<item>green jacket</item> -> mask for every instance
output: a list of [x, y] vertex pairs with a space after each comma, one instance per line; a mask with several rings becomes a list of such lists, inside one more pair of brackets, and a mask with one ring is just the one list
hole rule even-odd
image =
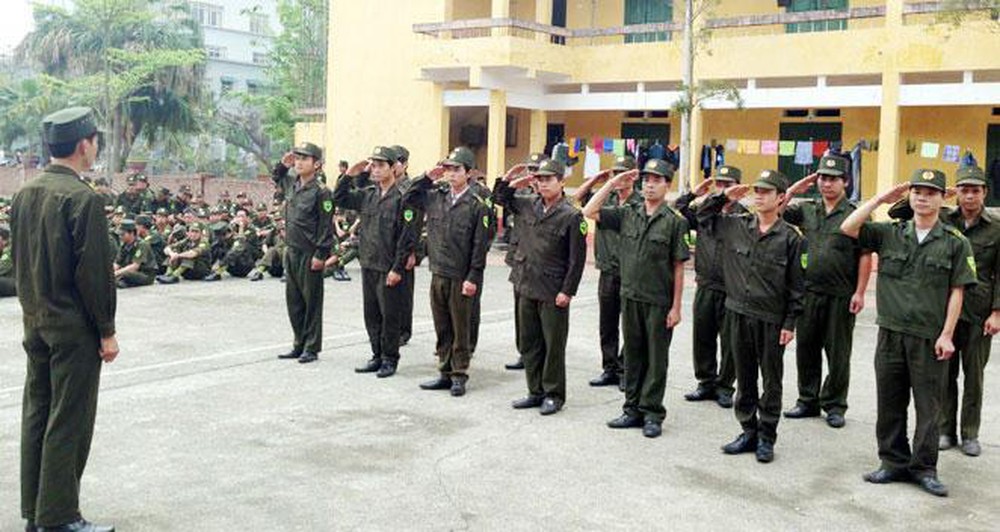
[[[697, 286], [724, 292], [725, 288], [725, 281], [723, 269], [723, 257], [724, 247], [719, 236], [716, 231], [715, 223], [716, 219], [711, 217], [699, 219], [696, 214], [696, 209], [692, 208], [692, 203], [697, 196], [692, 193], [688, 193], [679, 197], [676, 202], [676, 207], [685, 217], [688, 221], [689, 227], [696, 229], [697, 241], [695, 248], [695, 264], [696, 282]], [[732, 205], [730, 212], [734, 214], [743, 214], [748, 213], [747, 209], [737, 202]]]
[[10, 244], [4, 248], [3, 253], [0, 253], [0, 277], [14, 277], [14, 268]]
[[279, 162], [273, 171], [272, 179], [278, 188], [284, 193], [285, 201], [286, 241], [288, 246], [298, 251], [311, 254], [319, 260], [326, 260], [329, 256], [334, 243], [333, 217], [334, 203], [330, 190], [317, 179], [300, 186], [297, 176], [290, 174], [288, 168]]
[[[603, 214], [601, 220], [597, 225], [594, 242], [594, 251], [595, 265], [598, 270], [611, 275], [620, 276], [620, 237], [617, 229], [613, 230], [604, 226]], [[602, 207], [618, 207], [620, 203], [619, 195], [616, 190], [610, 194]], [[626, 204], [643, 204], [640, 194], [633, 192], [626, 201]], [[589, 193], [582, 203], [586, 204], [593, 195]]]
[[358, 211], [361, 219], [360, 227], [359, 260], [363, 268], [386, 273], [392, 271], [402, 275], [409, 255], [413, 253], [419, 236], [416, 232], [418, 228], [417, 212], [404, 207], [402, 193], [397, 185], [392, 186], [384, 195], [376, 185], [357, 187], [354, 178], [344, 175], [340, 177], [334, 192], [334, 201], [340, 208]]
[[808, 267], [805, 272], [805, 287], [806, 291], [836, 296], [849, 297], [856, 291], [859, 272], [858, 263], [863, 250], [856, 240], [848, 237], [840, 231], [840, 226], [847, 217], [856, 210], [856, 206], [844, 197], [831, 212], [827, 213], [822, 199], [812, 199], [790, 205], [784, 211], [784, 219], [799, 228], [808, 241], [810, 253]]
[[50, 165], [41, 175], [25, 184], [14, 198], [11, 222], [12, 244], [17, 288], [26, 327], [53, 327], [76, 326], [93, 327], [103, 338], [115, 334], [116, 290], [112, 267], [113, 257], [109, 239], [103, 199], [90, 188], [74, 170], [60, 165]]
[[149, 275], [156, 275], [158, 272], [158, 263], [155, 255], [150, 246], [146, 241], [137, 238], [131, 245], [123, 244], [118, 252], [115, 262], [119, 267], [124, 267], [131, 264], [139, 264], [139, 272]]

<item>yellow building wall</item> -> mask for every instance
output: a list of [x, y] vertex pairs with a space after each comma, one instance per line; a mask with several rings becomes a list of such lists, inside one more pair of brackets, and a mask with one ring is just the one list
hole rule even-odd
[[[301, 122], [295, 124], [294, 137], [294, 142], [296, 146], [304, 142], [314, 143], [324, 149], [324, 158], [329, 162], [332, 156], [325, 151], [327, 147], [326, 138], [326, 122]], [[335, 161], [340, 159], [332, 158]]]
[[[898, 181], [908, 179], [914, 170], [924, 168], [939, 169], [947, 175], [949, 184], [954, 184], [954, 175], [958, 167], [958, 163], [947, 163], [940, 159], [945, 145], [960, 145], [962, 155], [969, 148], [975, 156], [980, 167], [985, 165], [988, 124], [1000, 124], [1000, 117], [991, 116], [991, 107], [983, 106], [962, 106], [944, 107], [906, 107], [901, 109], [900, 124], [900, 149], [898, 153], [899, 171]], [[940, 144], [938, 156], [934, 159], [922, 158], [920, 152], [921, 142], [933, 142]], [[912, 143], [916, 148], [913, 153], [907, 153], [907, 143]]]

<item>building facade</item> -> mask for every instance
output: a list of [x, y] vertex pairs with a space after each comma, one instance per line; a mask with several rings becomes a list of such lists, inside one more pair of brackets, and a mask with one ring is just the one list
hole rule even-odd
[[264, 87], [265, 81], [264, 68], [268, 62], [272, 38], [280, 28], [276, 11], [277, 0], [201, 0], [189, 2], [192, 16], [202, 27], [207, 61], [205, 75], [207, 87], [217, 97], [232, 91], [252, 93]]
[[[530, 154], [565, 140], [584, 157], [597, 155], [605, 168], [619, 145], [680, 144], [680, 117], [671, 109], [680, 96], [684, 2], [663, 0], [344, 0], [331, 3], [327, 123], [301, 126], [298, 136], [323, 142], [332, 158], [359, 159], [376, 143], [400, 143], [410, 147], [415, 167], [429, 167], [456, 144], [473, 146], [480, 166], [492, 178]], [[696, 18], [694, 79], [739, 95], [739, 99], [709, 98], [692, 112], [692, 158], [684, 174], [694, 183], [702, 174], [702, 150], [722, 146], [726, 162], [750, 172], [779, 167], [795, 178], [812, 170], [799, 153], [807, 142], [816, 150], [830, 146], [863, 147], [859, 188], [863, 197], [904, 178], [915, 168], [932, 167], [953, 173], [968, 152], [987, 170], [1000, 156], [1000, 28], [989, 12], [970, 12], [960, 26], [941, 22], [938, 3], [894, 0], [723, 0]], [[585, 164], [576, 164], [571, 184], [582, 179]]]

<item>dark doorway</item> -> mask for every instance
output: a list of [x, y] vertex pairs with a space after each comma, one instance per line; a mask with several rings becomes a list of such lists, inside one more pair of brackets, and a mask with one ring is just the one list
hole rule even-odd
[[[779, 139], [783, 141], [807, 141], [833, 143], [841, 144], [843, 123], [810, 123], [780, 123], [779, 128]], [[820, 157], [814, 153], [808, 164], [796, 163], [796, 156], [779, 156], [777, 170], [785, 174], [793, 183], [814, 172]]]
[[[552, 10], [551, 25], [556, 27], [565, 28], [567, 23], [567, 0], [553, 0], [552, 5]], [[565, 44], [565, 37], [552, 35], [551, 39], [551, 43], [563, 45]]]
[[992, 206], [1000, 206], [1000, 124], [989, 124], [987, 131], [987, 141], [986, 156], [983, 162], [983, 168], [987, 175], [989, 186], [986, 201], [987, 205]]
[[543, 153], [547, 156], [551, 155], [552, 151], [556, 144], [565, 139], [565, 124], [555, 124], [551, 123], [547, 125], [546, 145]]

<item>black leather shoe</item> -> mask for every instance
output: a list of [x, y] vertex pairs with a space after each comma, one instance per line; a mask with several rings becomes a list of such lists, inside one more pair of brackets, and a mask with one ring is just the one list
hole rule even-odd
[[863, 475], [863, 480], [870, 483], [877, 484], [885, 484], [909, 480], [909, 474], [902, 470], [891, 470], [881, 468]]
[[684, 395], [685, 400], [694, 402], [695, 401], [715, 400], [718, 396], [715, 390], [711, 388], [700, 386], [698, 386], [695, 390]]
[[114, 532], [114, 526], [108, 526], [96, 525], [83, 519], [81, 519], [75, 522], [55, 527], [37, 527], [37, 532]]
[[826, 418], [826, 421], [829, 426], [833, 428], [840, 428], [845, 427], [846, 421], [843, 414], [837, 413], [829, 413]]
[[452, 384], [450, 390], [451, 396], [456, 397], [460, 397], [465, 395], [466, 391], [466, 379], [457, 378], [452, 380]]
[[922, 489], [926, 492], [939, 497], [948, 497], [948, 488], [934, 476], [925, 476], [918, 479], [918, 483]]
[[659, 422], [652, 421], [648, 421], [644, 424], [642, 432], [644, 437], [650, 438], [654, 438], [659, 437], [662, 433], [662, 424]]
[[304, 364], [314, 362], [318, 360], [318, 354], [312, 352], [305, 351], [298, 359], [299, 364]]
[[515, 362], [505, 364], [505, 369], [510, 370], [523, 370], [524, 368], [523, 360], [519, 357]]
[[796, 406], [784, 413], [784, 417], [792, 419], [816, 417], [820, 417], [820, 410], [817, 408], [810, 408], [801, 404], [796, 404]]
[[545, 398], [542, 396], [528, 395], [528, 396], [512, 402], [512, 408], [517, 409], [521, 409], [536, 408], [540, 406]]
[[728, 409], [733, 407], [733, 392], [722, 392], [717, 394], [716, 402], [719, 406], [723, 408]]
[[561, 409], [563, 405], [562, 401], [551, 397], [546, 397], [543, 401], [540, 408], [540, 414], [544, 416], [555, 414], [557, 412]]
[[619, 379], [616, 373], [607, 372], [603, 372], [601, 375], [589, 381], [589, 385], [595, 387], [599, 387], [610, 386], [619, 384]]
[[355, 368], [355, 373], [374, 373], [378, 371], [381, 367], [381, 359], [377, 358], [372, 358], [364, 365], [360, 367]]
[[161, 284], [175, 284], [179, 282], [179, 278], [177, 276], [169, 275], [160, 275], [156, 277], [156, 281]]
[[981, 446], [977, 439], [967, 439], [962, 442], [960, 449], [962, 453], [968, 456], [973, 457], [979, 456], [981, 453]]
[[376, 374], [376, 378], [385, 378], [390, 377], [396, 373], [397, 367], [397, 363], [393, 361], [384, 361], [381, 365]]
[[302, 355], [302, 351], [294, 349], [286, 353], [280, 354], [276, 357], [279, 359], [298, 359]]
[[441, 375], [436, 379], [419, 384], [420, 389], [429, 390], [443, 390], [451, 388], [453, 383], [451, 379], [445, 375]]
[[774, 443], [764, 440], [759, 440], [756, 450], [756, 460], [761, 463], [771, 463], [774, 459]]
[[746, 433], [741, 433], [736, 439], [722, 447], [722, 451], [726, 454], [730, 454], [732, 455], [750, 452], [754, 452], [756, 450], [758, 442], [756, 436]]
[[628, 414], [622, 414], [622, 415], [606, 423], [608, 427], [614, 429], [639, 428], [643, 426], [643, 418], [636, 416], [632, 416]]
[[254, 282], [259, 281], [263, 279], [263, 273], [259, 270], [254, 270], [248, 275], [248, 279], [252, 282]]

